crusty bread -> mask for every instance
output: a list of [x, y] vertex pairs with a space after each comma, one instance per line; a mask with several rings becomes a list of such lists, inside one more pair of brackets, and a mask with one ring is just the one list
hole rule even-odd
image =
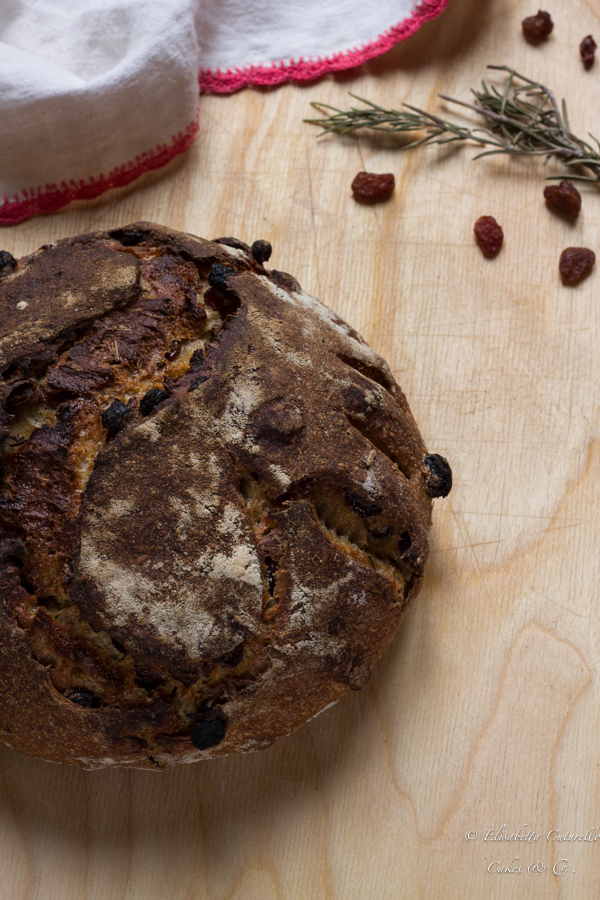
[[361, 689], [421, 584], [427, 550], [432, 498], [450, 490], [450, 469], [440, 456], [428, 455], [405, 398], [386, 365], [344, 321], [303, 292], [293, 277], [263, 268], [270, 249], [263, 241], [250, 248], [232, 238], [209, 242], [142, 221], [111, 232], [90, 233], [49, 245], [18, 263], [4, 253], [0, 273], [0, 435], [3, 450], [0, 501], [0, 737], [20, 752], [88, 768], [116, 765], [152, 768], [268, 746], [352, 689]]

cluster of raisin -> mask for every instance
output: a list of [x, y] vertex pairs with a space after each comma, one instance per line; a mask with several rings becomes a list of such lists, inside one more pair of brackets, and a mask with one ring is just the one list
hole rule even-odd
[[[387, 200], [395, 189], [394, 174], [378, 174], [362, 171], [355, 176], [351, 186], [355, 201], [371, 204]], [[559, 271], [564, 285], [577, 285], [590, 274], [595, 263], [595, 254], [587, 248], [568, 247], [560, 256]], [[546, 187], [543, 195], [550, 211], [571, 221], [575, 220], [581, 209], [581, 195], [570, 181], [564, 180], [559, 184]], [[480, 216], [474, 226], [475, 239], [484, 256], [489, 259], [495, 258], [501, 251], [504, 239], [503, 227], [491, 216]], [[546, 41], [553, 31], [554, 24], [549, 13], [539, 9], [537, 13], [522, 20], [522, 28], [525, 39], [531, 44], [538, 45]], [[592, 36], [588, 35], [580, 43], [580, 54], [585, 67], [589, 69], [593, 64], [596, 44]]]
[[[559, 272], [564, 285], [575, 286], [589, 276], [595, 263], [595, 254], [591, 249], [579, 247], [568, 247], [562, 252], [559, 263]], [[548, 210], [571, 221], [576, 219], [581, 209], [581, 195], [570, 181], [564, 180], [557, 185], [547, 186], [543, 191]], [[504, 236], [502, 228], [492, 216], [481, 216], [474, 225], [475, 240], [486, 258], [494, 258], [501, 250]], [[523, 35], [529, 43], [537, 45], [548, 39], [553, 30], [554, 24], [549, 13], [538, 9], [538, 14], [525, 18], [522, 22]], [[580, 55], [585, 67], [589, 69], [593, 65], [596, 44], [592, 36], [588, 35], [580, 43]]]
[[[562, 252], [559, 264], [559, 271], [563, 284], [574, 287], [590, 275], [595, 263], [595, 254], [591, 249], [579, 247], [569, 247]], [[581, 211], [581, 196], [575, 187], [566, 180], [555, 186], [549, 186], [544, 189], [544, 198], [549, 209], [555, 213], [573, 221]], [[494, 258], [501, 250], [504, 236], [502, 228], [492, 216], [483, 216], [476, 220], [474, 228], [475, 239], [485, 258]]]
[[[548, 39], [554, 28], [554, 24], [549, 13], [545, 11], [538, 10], [537, 14], [525, 18], [522, 22], [522, 29], [524, 37], [530, 44], [539, 45]], [[585, 68], [590, 69], [594, 63], [595, 53], [597, 46], [592, 35], [588, 35], [581, 41], [579, 49], [581, 59]]]

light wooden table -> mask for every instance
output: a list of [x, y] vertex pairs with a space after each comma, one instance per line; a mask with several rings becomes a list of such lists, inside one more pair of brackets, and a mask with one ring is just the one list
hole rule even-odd
[[[556, 29], [548, 45], [532, 49], [521, 38], [520, 20], [537, 10], [537, 0], [453, 0], [447, 12], [412, 40], [360, 70], [304, 87], [244, 91], [232, 97], [201, 97], [201, 133], [190, 153], [140, 186], [1, 232], [2, 246], [19, 256], [56, 237], [146, 218], [211, 237], [267, 238], [274, 245], [273, 266], [296, 274], [303, 286], [349, 320], [388, 360], [407, 395], [430, 450], [449, 457], [456, 477], [451, 497], [435, 503], [432, 549], [424, 588], [367, 686], [268, 751], [155, 773], [111, 770], [86, 773], [29, 759], [0, 746], [0, 900], [466, 900], [522, 898], [593, 900], [600, 895], [600, 842], [568, 844], [545, 840], [550, 829], [582, 833], [600, 824], [600, 461], [598, 388], [600, 381], [600, 271], [575, 290], [561, 286], [556, 264], [564, 246], [581, 245], [600, 251], [600, 193], [583, 187], [583, 213], [573, 227], [550, 214], [542, 203], [543, 174], [539, 163], [500, 159], [472, 162], [473, 151], [425, 149], [400, 155], [391, 139], [324, 139], [302, 121], [315, 98], [344, 106], [348, 89], [391, 106], [406, 101], [434, 108], [439, 90], [466, 98], [489, 62], [508, 63], [552, 85], [569, 99], [573, 130], [600, 134], [600, 65], [585, 73], [578, 58], [578, 42], [591, 31], [600, 40], [600, 5], [592, 0], [548, 0]], [[359, 169], [396, 173], [396, 196], [386, 205], [367, 208], [351, 200], [350, 181]], [[505, 248], [494, 262], [484, 260], [473, 242], [472, 223], [482, 214], [492, 214], [505, 226]], [[526, 826], [542, 836], [533, 844], [484, 841], [485, 833], [506, 823], [508, 832]], [[487, 873], [516, 857], [523, 873]], [[559, 878], [550, 871], [563, 858], [570, 869]], [[527, 865], [541, 861], [547, 870], [529, 875]]]

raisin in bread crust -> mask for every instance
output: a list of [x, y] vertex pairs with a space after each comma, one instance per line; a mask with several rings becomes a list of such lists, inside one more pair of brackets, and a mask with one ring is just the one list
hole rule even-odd
[[117, 765], [154, 768], [268, 746], [353, 689], [361, 689], [420, 587], [428, 548], [432, 495], [439, 495], [440, 457], [433, 468], [404, 396], [385, 363], [356, 332], [285, 274], [265, 269], [239, 240], [209, 242], [144, 221], [113, 231], [83, 235], [48, 246], [20, 262], [0, 280], [0, 422], [4, 472], [0, 502], [1, 595], [0, 614], [0, 738], [20, 752], [88, 768]]

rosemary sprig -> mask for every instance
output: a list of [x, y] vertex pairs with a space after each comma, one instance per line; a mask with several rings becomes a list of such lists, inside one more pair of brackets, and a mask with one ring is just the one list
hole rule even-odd
[[[476, 102], [468, 103], [440, 94], [441, 99], [476, 112], [485, 118], [488, 128], [469, 128], [407, 104], [400, 110], [389, 110], [354, 94], [350, 94], [365, 107], [341, 110], [327, 104], [316, 102], [310, 104], [326, 117], [304, 121], [323, 127], [322, 135], [330, 133], [347, 134], [363, 128], [390, 133], [425, 132], [423, 136], [399, 147], [404, 150], [427, 144], [445, 144], [461, 141], [472, 141], [486, 148], [475, 159], [496, 154], [543, 156], [547, 162], [554, 157], [570, 168], [568, 179], [600, 182], [600, 144], [597, 138], [589, 135], [597, 148], [571, 133], [565, 100], [559, 105], [553, 92], [547, 87], [518, 73], [510, 67], [489, 65], [488, 69], [506, 72], [507, 77], [501, 91], [482, 80], [481, 90], [471, 90]], [[572, 174], [573, 166], [583, 166], [590, 174]], [[549, 176], [557, 179], [565, 176]]]

